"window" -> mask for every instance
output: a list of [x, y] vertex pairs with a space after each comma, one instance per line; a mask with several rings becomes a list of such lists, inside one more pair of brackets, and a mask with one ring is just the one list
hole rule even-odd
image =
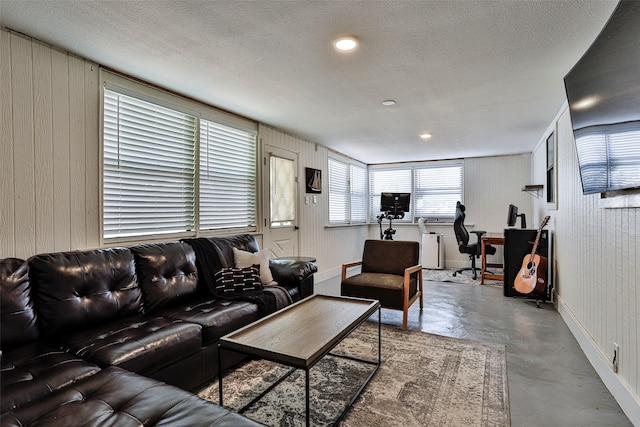
[[348, 180], [349, 174], [349, 165], [330, 158], [328, 159], [329, 193], [329, 224], [348, 224], [350, 215], [349, 192], [349, 184]]
[[[412, 193], [412, 170], [411, 168], [402, 168], [400, 169], [372, 169], [369, 174], [370, 184], [370, 221], [377, 221], [377, 217], [380, 213], [380, 209], [381, 193], [386, 192], [395, 192]], [[411, 214], [409, 211], [401, 221], [407, 222], [411, 220]], [[412, 194], [410, 202], [410, 210], [414, 203]]]
[[351, 223], [365, 223], [367, 220], [367, 203], [366, 184], [367, 172], [366, 168], [351, 164], [350, 167], [351, 176], [350, 183], [350, 191]]
[[194, 230], [195, 195], [194, 186], [194, 168], [196, 132], [196, 120], [193, 116], [112, 91], [104, 90], [104, 156], [103, 185], [103, 235], [106, 239], [120, 237], [178, 234]]
[[431, 162], [397, 167], [389, 166], [371, 166], [369, 175], [371, 191], [370, 195], [371, 221], [375, 220], [380, 212], [380, 196], [382, 192], [406, 192], [411, 194], [410, 210], [401, 221], [412, 222], [418, 217], [424, 217], [430, 222], [440, 222], [453, 220], [457, 200], [462, 202], [463, 168], [463, 161], [447, 161], [445, 162]]
[[289, 227], [295, 225], [296, 215], [295, 203], [296, 191], [295, 183], [296, 173], [296, 164], [294, 160], [271, 155], [270, 158], [270, 168], [269, 172], [270, 178], [270, 226], [274, 228], [279, 227]]
[[449, 221], [453, 220], [455, 213], [456, 201], [462, 201], [462, 163], [458, 162], [452, 164], [440, 163], [414, 169], [414, 217], [424, 217], [430, 222], [436, 222]]
[[200, 164], [199, 187], [199, 230], [205, 230], [227, 228], [256, 228], [256, 137], [255, 133], [220, 124], [209, 120], [200, 119]]
[[256, 124], [220, 111], [141, 85], [108, 73], [104, 73], [103, 132], [103, 239], [110, 241], [138, 241], [146, 239], [195, 236], [203, 232], [225, 228], [240, 232], [254, 231], [257, 227], [256, 184]]
[[349, 224], [366, 223], [367, 212], [366, 201], [366, 168], [362, 166], [350, 163], [333, 158], [328, 158], [328, 165], [329, 187], [329, 225]]
[[546, 141], [546, 148], [547, 156], [546, 154], [547, 170], [546, 174], [547, 192], [547, 203], [555, 203], [556, 199], [556, 184], [555, 161], [555, 142], [554, 133], [552, 132], [549, 136]]

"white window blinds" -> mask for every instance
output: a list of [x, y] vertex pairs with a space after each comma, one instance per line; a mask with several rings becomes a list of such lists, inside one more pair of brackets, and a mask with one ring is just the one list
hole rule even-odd
[[366, 188], [367, 172], [366, 168], [351, 164], [350, 166], [351, 172], [350, 189], [351, 223], [365, 223], [367, 219], [367, 197]]
[[437, 165], [414, 169], [414, 194], [412, 195], [414, 208], [414, 217], [424, 217], [431, 221], [439, 221], [454, 219], [456, 203], [458, 201], [462, 201], [462, 164], [454, 164], [450, 165]]
[[196, 117], [106, 89], [104, 95], [104, 159], [103, 182], [103, 234], [105, 239], [121, 237], [179, 234], [194, 230], [195, 193], [194, 189], [196, 128]]
[[256, 133], [223, 125], [212, 121], [201, 119], [200, 124], [200, 164], [199, 187], [199, 230], [230, 228], [243, 228], [252, 229], [256, 227]]
[[329, 224], [335, 225], [344, 224], [365, 223], [367, 210], [366, 177], [366, 168], [353, 164], [346, 163], [333, 158], [328, 158], [328, 164], [329, 186]]
[[349, 186], [348, 179], [349, 169], [348, 164], [329, 158], [328, 163], [329, 189], [329, 224], [347, 224], [350, 216], [349, 197]]

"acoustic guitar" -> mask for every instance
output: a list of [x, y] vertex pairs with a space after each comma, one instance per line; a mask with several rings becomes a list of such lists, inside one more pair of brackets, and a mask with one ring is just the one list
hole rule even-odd
[[545, 274], [546, 258], [542, 257], [536, 253], [542, 230], [549, 221], [550, 216], [546, 216], [543, 220], [538, 230], [537, 235], [531, 253], [525, 256], [522, 263], [522, 266], [515, 279], [514, 286], [515, 290], [522, 294], [527, 295], [533, 293], [539, 294], [544, 290], [546, 279]]

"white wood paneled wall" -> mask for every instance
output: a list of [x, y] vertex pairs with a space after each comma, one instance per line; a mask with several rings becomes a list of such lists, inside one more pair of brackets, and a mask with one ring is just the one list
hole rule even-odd
[[99, 130], [99, 97], [97, 65], [53, 48], [24, 36], [1, 29], [1, 50], [2, 150], [0, 156], [2, 179], [0, 190], [0, 257], [27, 257], [36, 253], [94, 247], [99, 246]]
[[[545, 196], [537, 201], [535, 208], [538, 216], [549, 215], [553, 218], [549, 226], [554, 232], [556, 276], [555, 285], [558, 298], [558, 308], [598, 372], [632, 421], [640, 423], [640, 400], [639, 391], [640, 375], [638, 355], [640, 351], [640, 290], [638, 284], [640, 277], [640, 215], [637, 208], [611, 209], [600, 208], [598, 203], [599, 195], [583, 195], [582, 190], [569, 112], [566, 104], [549, 128], [532, 157], [534, 175], [545, 177], [546, 166], [546, 147], [543, 141], [552, 130], [556, 130], [557, 140], [558, 194], [558, 205], [556, 210], [547, 205]], [[620, 346], [619, 371], [615, 375], [610, 365], [613, 355], [613, 342]]]

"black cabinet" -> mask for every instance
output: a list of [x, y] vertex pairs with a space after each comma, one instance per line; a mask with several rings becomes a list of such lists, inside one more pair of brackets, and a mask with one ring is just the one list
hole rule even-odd
[[[504, 247], [504, 296], [520, 296], [524, 295], [520, 293], [513, 288], [515, 279], [522, 266], [522, 262], [526, 255], [530, 254], [537, 235], [538, 230], [509, 228], [505, 230], [504, 234], [505, 238]], [[540, 298], [542, 301], [550, 300], [552, 287], [551, 260], [549, 256], [550, 252], [550, 235], [548, 230], [542, 230], [537, 252], [543, 257], [547, 258], [547, 269], [546, 274], [547, 280], [547, 284], [545, 292]]]

